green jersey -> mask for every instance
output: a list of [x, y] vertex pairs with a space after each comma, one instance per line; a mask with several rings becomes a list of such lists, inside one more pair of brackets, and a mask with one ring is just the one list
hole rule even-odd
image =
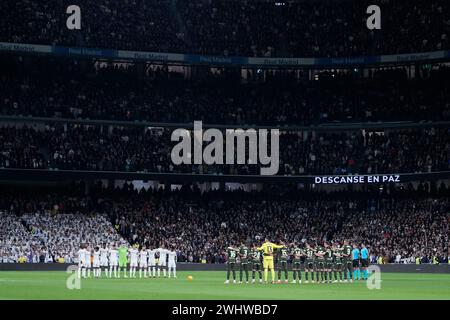
[[119, 261], [123, 262], [127, 262], [128, 250], [128, 248], [126, 247], [121, 247], [118, 249], [119, 253]]
[[261, 260], [262, 252], [258, 250], [252, 250], [251, 253], [252, 262], [255, 264], [257, 264], [261, 263]]
[[352, 260], [351, 259], [351, 253], [353, 248], [351, 247], [353, 246], [348, 245], [344, 245], [342, 249], [343, 256], [343, 260], [346, 261]]
[[289, 257], [289, 252], [287, 248], [286, 247], [282, 247], [284, 248], [279, 249], [278, 254], [278, 261], [281, 262], [287, 262], [287, 261]]
[[342, 257], [343, 250], [344, 249], [340, 247], [336, 247], [333, 251], [333, 254], [335, 258], [335, 263], [338, 264], [342, 264], [343, 256]]
[[250, 251], [248, 247], [244, 246], [241, 246], [239, 249], [239, 255], [241, 263], [245, 264], [249, 262], [249, 255]]
[[306, 256], [307, 261], [311, 261], [310, 262], [314, 261], [316, 257], [314, 253], [315, 253], [314, 249], [312, 248], [308, 248], [305, 250]]
[[237, 253], [238, 253], [236, 249], [228, 247], [230, 248], [227, 249], [228, 263], [236, 263]]
[[296, 247], [292, 249], [293, 261], [296, 262], [300, 262], [301, 258], [301, 257], [305, 255], [305, 251], [302, 248]]
[[324, 260], [325, 258], [325, 253], [326, 253], [324, 248], [320, 246], [317, 246], [315, 252], [316, 253], [320, 254], [320, 256], [316, 256], [316, 259], [320, 260]]
[[326, 261], [329, 263], [333, 263], [334, 259], [334, 257], [332, 249], [329, 247], [327, 248], [326, 248], [325, 252], [325, 256], [324, 256]]

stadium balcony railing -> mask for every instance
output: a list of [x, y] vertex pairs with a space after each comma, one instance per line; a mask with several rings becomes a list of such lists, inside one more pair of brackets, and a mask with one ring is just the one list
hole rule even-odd
[[0, 51], [16, 54], [26, 54], [60, 56], [91, 59], [90, 58], [110, 60], [151, 62], [187, 65], [234, 66], [250, 67], [317, 68], [324, 68], [328, 67], [333, 68], [394, 65], [405, 65], [417, 63], [424, 63], [444, 61], [450, 60], [450, 50], [445, 50], [426, 52], [400, 54], [355, 56], [334, 58], [316, 57], [302, 57], [286, 58], [230, 56], [197, 55], [189, 54], [154, 52], [91, 48], [43, 45], [20, 43], [0, 42]]
[[31, 181], [58, 181], [81, 180], [96, 180], [107, 179], [133, 181], [135, 180], [146, 181], [157, 181], [166, 183], [181, 184], [189, 182], [222, 182], [245, 183], [266, 183], [270, 184], [293, 183], [331, 185], [350, 185], [398, 183], [404, 183], [416, 181], [427, 181], [450, 180], [450, 171], [421, 172], [417, 173], [382, 174], [340, 175], [251, 175], [227, 174], [217, 174], [154, 172], [99, 171], [79, 170], [39, 169], [30, 169], [0, 168], [0, 180]]
[[[234, 129], [246, 129], [250, 128], [257, 129], [278, 129], [286, 131], [348, 131], [362, 129], [368, 129], [372, 130], [420, 128], [443, 127], [450, 127], [450, 121], [422, 121], [418, 122], [412, 121], [381, 121], [377, 122], [370, 122], [338, 123], [340, 122], [322, 124], [305, 126], [285, 125], [274, 125], [270, 126], [264, 125], [253, 125], [219, 124], [203, 123], [202, 128]], [[158, 122], [136, 121], [78, 119], [44, 117], [24, 116], [18, 116], [0, 115], [0, 123], [48, 123], [92, 125], [110, 126], [141, 127], [179, 128], [192, 129], [194, 125], [193, 123], [178, 123]]]

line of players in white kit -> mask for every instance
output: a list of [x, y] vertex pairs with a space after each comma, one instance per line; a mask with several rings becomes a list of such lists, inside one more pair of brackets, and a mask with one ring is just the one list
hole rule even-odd
[[87, 244], [82, 244], [78, 252], [78, 277], [88, 278], [91, 277], [91, 269], [94, 278], [100, 278], [103, 270], [106, 278], [120, 278], [122, 273], [125, 278], [136, 278], [136, 271], [139, 270], [139, 278], [160, 277], [162, 272], [163, 276], [169, 278], [173, 275], [176, 279], [176, 269], [177, 255], [174, 248], [166, 249], [163, 244], [160, 248], [154, 249], [150, 249], [143, 246], [140, 249], [138, 244], [130, 247], [125, 243], [116, 244], [111, 244], [108, 248], [106, 244], [99, 246], [94, 247]]

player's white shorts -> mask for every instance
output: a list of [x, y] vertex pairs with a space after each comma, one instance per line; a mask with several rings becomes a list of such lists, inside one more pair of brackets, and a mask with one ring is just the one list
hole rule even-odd
[[169, 261], [168, 264], [168, 268], [176, 268], [176, 264], [175, 261]]
[[137, 267], [138, 265], [138, 261], [136, 260], [131, 260], [130, 263], [130, 267]]
[[93, 262], [93, 268], [99, 268], [100, 266], [100, 260], [98, 259], [94, 259]]
[[101, 259], [100, 264], [100, 266], [105, 267], [109, 266], [108, 265], [108, 259]]
[[145, 260], [139, 262], [139, 267], [142, 268], [147, 268], [148, 266], [147, 261]]
[[156, 266], [156, 261], [153, 259], [149, 259], [148, 264], [148, 266], [152, 267]]
[[110, 262], [110, 266], [117, 267], [118, 265], [118, 260], [111, 260]]
[[165, 267], [167, 264], [165, 260], [159, 260], [158, 265], [158, 266], [163, 267]]
[[85, 267], [87, 268], [91, 268], [91, 261], [89, 260], [90, 261], [86, 261]]
[[84, 268], [85, 266], [85, 261], [83, 260], [79, 260], [78, 266], [81, 268]]

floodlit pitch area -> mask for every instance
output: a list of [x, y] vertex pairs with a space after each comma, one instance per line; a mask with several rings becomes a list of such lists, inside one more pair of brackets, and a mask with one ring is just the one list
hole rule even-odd
[[[124, 279], [81, 279], [81, 290], [70, 290], [66, 288], [66, 282], [69, 275], [64, 272], [40, 272], [36, 271], [28, 272], [17, 271], [9, 272], [0, 272], [0, 299], [169, 299], [181, 299], [185, 300], [202, 299], [299, 299], [444, 299], [450, 300], [450, 274], [382, 273], [381, 290], [369, 290], [363, 281], [355, 283], [313, 284], [244, 284], [224, 284], [224, 272], [207, 271], [189, 272], [179, 272], [177, 279]], [[186, 280], [189, 275], [193, 275], [193, 281]]]

